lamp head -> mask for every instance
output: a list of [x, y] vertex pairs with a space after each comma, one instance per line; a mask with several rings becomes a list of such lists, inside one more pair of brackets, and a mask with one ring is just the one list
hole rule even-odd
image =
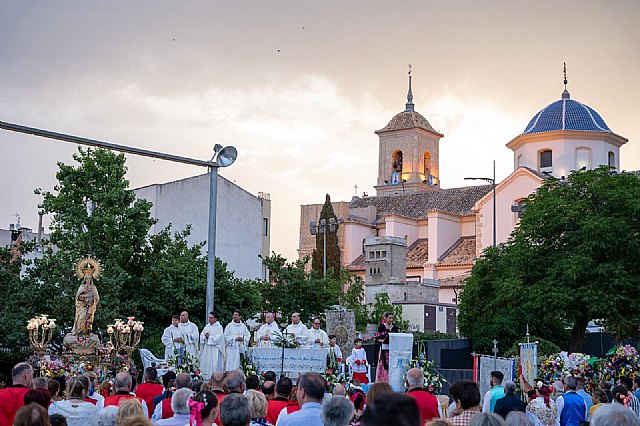
[[227, 146], [218, 151], [216, 162], [217, 162], [218, 166], [222, 167], [226, 167], [234, 163], [237, 157], [237, 151], [235, 147], [231, 146]]

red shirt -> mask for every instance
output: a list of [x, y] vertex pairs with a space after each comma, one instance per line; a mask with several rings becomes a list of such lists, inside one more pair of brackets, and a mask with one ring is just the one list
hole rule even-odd
[[174, 413], [172, 410], [171, 403], [172, 398], [170, 397], [171, 398], [166, 398], [160, 402], [162, 408], [161, 409], [161, 419], [166, 419], [172, 417], [173, 417]]
[[[218, 401], [218, 407], [220, 407], [220, 404], [227, 394], [226, 394], [223, 392], [218, 390], [214, 390], [213, 392], [216, 396]], [[215, 420], [216, 425], [218, 426], [222, 426], [221, 420], [220, 419], [220, 415], [218, 415]]]
[[267, 403], [267, 414], [265, 418], [267, 421], [273, 425], [275, 425], [278, 417], [282, 409], [288, 406], [289, 400], [279, 396], [274, 399], [268, 400]]
[[0, 426], [12, 426], [13, 424], [16, 413], [24, 404], [24, 396], [29, 389], [26, 387], [21, 385], [17, 385], [0, 389]]
[[406, 394], [414, 398], [416, 401], [421, 417], [421, 424], [424, 425], [426, 421], [430, 421], [434, 418], [440, 418], [438, 407], [438, 401], [435, 395], [432, 394], [426, 390], [422, 389], [410, 389]]
[[104, 407], [111, 406], [118, 406], [121, 400], [126, 399], [134, 398], [138, 399], [141, 403], [145, 403], [142, 399], [138, 397], [134, 397], [134, 396], [127, 392], [121, 391], [123, 392], [118, 392], [115, 394], [104, 399]]
[[136, 389], [136, 395], [141, 398], [145, 401], [148, 409], [150, 419], [152, 415], [154, 408], [153, 403], [153, 399], [157, 396], [161, 395], [165, 391], [162, 385], [154, 383], [143, 383], [138, 385]]

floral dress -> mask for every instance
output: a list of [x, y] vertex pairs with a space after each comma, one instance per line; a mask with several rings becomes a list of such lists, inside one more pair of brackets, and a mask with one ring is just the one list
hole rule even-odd
[[526, 408], [527, 415], [534, 424], [534, 426], [559, 426], [559, 419], [555, 403], [553, 400], [549, 400], [549, 406], [546, 405], [542, 397], [538, 397], [531, 400]]
[[387, 328], [386, 324], [381, 324], [378, 329], [378, 331], [375, 336], [376, 341], [382, 340], [382, 344], [379, 341], [378, 363], [376, 371], [376, 382], [388, 382], [389, 378], [389, 333], [398, 333], [399, 331], [398, 327], [394, 324], [391, 328]]

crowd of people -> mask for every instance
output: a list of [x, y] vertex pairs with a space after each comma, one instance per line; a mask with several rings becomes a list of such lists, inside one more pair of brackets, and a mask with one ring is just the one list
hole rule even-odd
[[499, 370], [491, 373], [491, 389], [485, 394], [482, 403], [478, 383], [464, 380], [451, 384], [449, 390], [450, 404], [441, 404], [440, 399], [424, 387], [425, 379], [422, 370], [415, 368], [407, 371], [405, 380], [406, 392], [397, 393], [384, 381], [373, 383], [366, 393], [358, 381], [354, 380], [345, 387], [338, 383], [329, 394], [327, 383], [320, 374], [311, 372], [300, 375], [295, 384], [288, 376], [278, 378], [273, 371], [266, 372], [263, 380], [253, 374], [247, 378], [241, 370], [213, 373], [207, 381], [195, 380], [187, 373], [166, 372], [159, 382], [156, 368], [147, 368], [140, 384], [127, 371], [119, 372], [113, 380], [99, 383], [94, 373], [69, 378], [66, 382], [60, 377], [48, 380], [34, 376], [34, 370], [29, 363], [19, 363], [12, 369], [12, 384], [0, 389], [0, 426], [214, 426], [381, 426], [385, 425], [418, 426], [468, 425], [473, 426], [581, 426], [588, 422], [592, 426], [615, 425], [640, 425], [640, 379], [632, 380], [624, 375], [612, 389], [609, 382], [602, 382], [589, 394], [576, 378], [568, 377], [562, 382], [547, 384], [540, 382], [530, 386], [521, 378], [522, 389], [530, 388], [522, 400], [516, 393], [516, 383], [504, 380]]

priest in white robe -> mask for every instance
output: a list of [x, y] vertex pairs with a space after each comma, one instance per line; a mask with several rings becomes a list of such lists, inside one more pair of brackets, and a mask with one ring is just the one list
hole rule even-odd
[[257, 336], [258, 342], [257, 347], [272, 347], [274, 346], [273, 342], [277, 337], [280, 333], [280, 329], [275, 322], [273, 313], [267, 313], [265, 317], [266, 323], [261, 326], [258, 331]]
[[315, 318], [312, 322], [312, 328], [308, 330], [309, 334], [308, 343], [311, 348], [327, 348], [329, 345], [329, 340], [328, 335], [325, 331], [320, 328], [321, 322], [320, 318]]
[[175, 358], [177, 353], [179, 354], [180, 350], [183, 346], [181, 342], [182, 340], [182, 334], [178, 326], [180, 322], [180, 317], [177, 315], [172, 315], [172, 324], [165, 328], [161, 340], [165, 346], [165, 350], [164, 359], [168, 361], [171, 358]]
[[244, 352], [249, 343], [250, 338], [250, 334], [245, 324], [241, 322], [241, 316], [239, 311], [234, 311], [232, 321], [225, 328], [224, 332], [226, 344], [226, 364], [225, 371], [232, 371], [240, 368], [240, 354]]
[[295, 340], [299, 347], [306, 347], [308, 341], [309, 333], [307, 328], [300, 320], [300, 313], [294, 312], [291, 317], [292, 323], [286, 327], [286, 334]]
[[197, 358], [198, 356], [198, 350], [199, 334], [198, 327], [193, 323], [189, 321], [189, 315], [187, 311], [183, 311], [180, 315], [180, 321], [178, 327], [181, 333], [180, 339], [181, 339], [180, 343], [184, 344], [186, 351], [192, 355]]
[[220, 372], [224, 371], [225, 359], [225, 337], [223, 329], [218, 320], [218, 314], [214, 312], [210, 312], [208, 316], [208, 323], [203, 329], [200, 335], [201, 352], [200, 361], [200, 368], [202, 376], [205, 381], [209, 379], [214, 372]]

